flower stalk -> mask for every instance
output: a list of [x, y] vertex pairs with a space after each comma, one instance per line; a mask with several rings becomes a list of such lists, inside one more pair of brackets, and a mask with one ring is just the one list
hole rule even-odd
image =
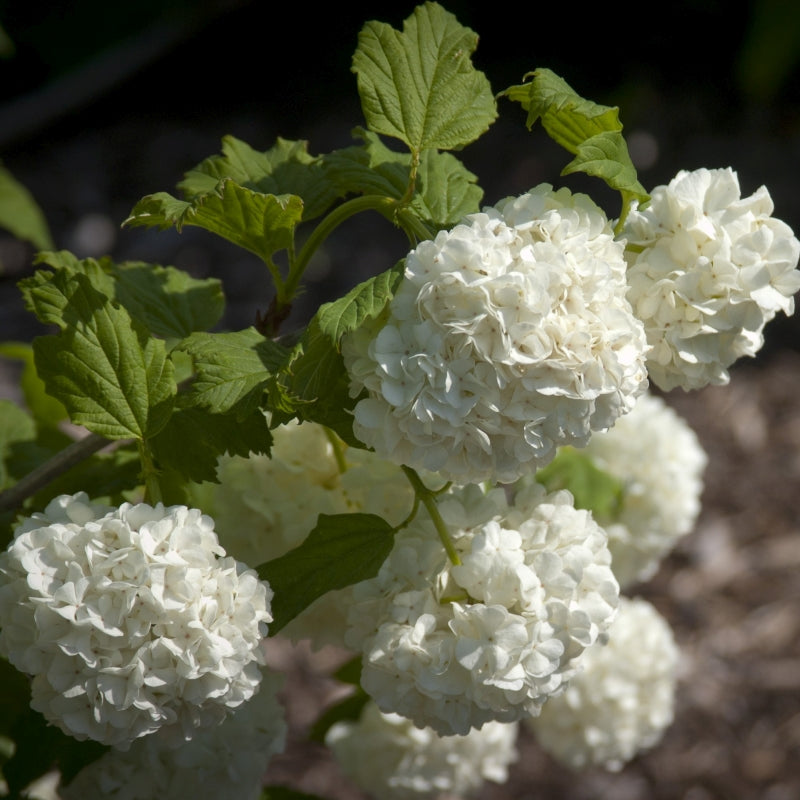
[[416, 495], [425, 507], [428, 512], [451, 563], [456, 566], [461, 564], [461, 559], [453, 543], [447, 526], [438, 508], [436, 494], [425, 485], [415, 470], [404, 465], [402, 468], [413, 488]]

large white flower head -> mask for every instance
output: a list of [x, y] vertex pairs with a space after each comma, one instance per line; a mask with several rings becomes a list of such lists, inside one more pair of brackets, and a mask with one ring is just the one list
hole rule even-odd
[[597, 765], [613, 772], [619, 770], [636, 755], [656, 745], [672, 722], [680, 655], [670, 626], [652, 605], [643, 599], [620, 599], [619, 613], [610, 630], [607, 644], [592, 646], [583, 657], [581, 670], [571, 680], [564, 693], [547, 701], [539, 715], [526, 721], [544, 750], [569, 768], [576, 770]]
[[438, 504], [460, 562], [448, 558], [430, 518], [422, 515], [396, 536], [394, 548], [374, 579], [354, 585], [345, 644], [363, 653], [361, 685], [384, 712], [401, 714], [419, 727], [430, 727], [441, 735], [464, 734], [491, 721], [511, 722], [537, 713], [547, 698], [560, 691], [574, 672], [584, 650], [603, 636], [616, 611], [619, 587], [611, 571], [607, 537], [588, 512], [575, 509], [568, 491], [547, 495], [539, 485], [518, 494], [514, 507], [507, 504], [502, 488], [485, 493], [472, 484], [443, 497]]
[[408, 514], [413, 504], [413, 491], [398, 465], [379, 458], [373, 452], [348, 447], [341, 441], [332, 442], [323, 426], [315, 423], [291, 421], [273, 430], [274, 441], [271, 455], [224, 456], [219, 459], [216, 484], [209, 483], [194, 487], [193, 500], [214, 518], [218, 537], [228, 553], [249, 564], [257, 565], [282, 555], [300, 544], [315, 526], [319, 514], [333, 514], [364, 511], [380, 515], [396, 525]]
[[184, 738], [192, 737], [197, 727], [220, 723], [229, 711], [249, 699], [259, 687], [262, 644], [271, 618], [271, 589], [246, 565], [227, 556], [219, 545], [211, 517], [186, 507], [126, 503], [110, 510], [90, 503], [85, 493], [56, 497], [43, 512], [21, 523], [6, 551], [0, 554], [0, 653], [22, 672], [33, 676], [31, 706], [71, 736], [125, 748], [135, 739], [167, 726]]
[[401, 715], [382, 713], [373, 702], [367, 702], [358, 721], [336, 723], [328, 732], [325, 740], [342, 770], [360, 789], [381, 800], [421, 800], [438, 797], [444, 793], [453, 796], [464, 797], [475, 795], [487, 780], [499, 784], [507, 780], [509, 766], [518, 760], [517, 742], [518, 723], [489, 722], [463, 736], [440, 736], [428, 728], [418, 728]]
[[688, 390], [729, 382], [728, 368], [741, 357], [754, 356], [763, 345], [763, 328], [779, 311], [790, 316], [794, 311], [794, 295], [800, 288], [800, 273], [797, 269], [800, 245], [787, 223], [773, 217], [773, 201], [763, 185], [749, 197], [742, 198], [737, 174], [730, 168], [680, 171], [668, 185], [654, 188], [648, 208], [632, 210], [625, 222], [623, 236], [627, 241], [629, 298], [635, 313], [644, 322], [649, 345], [648, 370], [651, 381], [664, 391], [679, 387]]
[[368, 392], [355, 406], [354, 432], [360, 440], [395, 462], [437, 472], [458, 483], [491, 481], [509, 482], [549, 461], [560, 444], [584, 445], [593, 431], [607, 428], [630, 408], [647, 383], [645, 364], [646, 337], [627, 300], [623, 246], [615, 238], [605, 214], [588, 196], [544, 184], [519, 197], [509, 197], [418, 246], [406, 257], [404, 279], [383, 316], [344, 337], [342, 349], [354, 396]]
[[109, 800], [179, 800], [211, 798], [215, 800], [257, 800], [262, 796], [264, 775], [273, 756], [284, 751], [287, 732], [284, 709], [277, 694], [282, 687], [283, 676], [264, 670], [256, 696], [231, 712], [220, 725], [201, 729], [190, 741], [178, 741], [161, 731], [136, 740], [127, 751], [112, 749], [83, 769], [59, 794], [62, 800], [86, 800], [91, 797]]

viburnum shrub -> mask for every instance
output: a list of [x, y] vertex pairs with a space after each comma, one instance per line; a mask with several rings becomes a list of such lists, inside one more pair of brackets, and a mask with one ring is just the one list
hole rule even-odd
[[[618, 769], [658, 742], [673, 717], [680, 651], [666, 618], [628, 590], [648, 578], [697, 521], [707, 458], [694, 433], [658, 392], [728, 383], [731, 364], [759, 352], [768, 321], [794, 312], [800, 242], [774, 212], [766, 187], [744, 198], [732, 167], [682, 171], [667, 185], [646, 190], [637, 179], [616, 109], [586, 100], [550, 70], [539, 67], [498, 93], [470, 62], [478, 37], [436, 2], [416, 7], [399, 30], [374, 20], [362, 28], [352, 63], [364, 117], [349, 147], [313, 155], [305, 141], [278, 140], [264, 153], [229, 135], [220, 150], [186, 173], [175, 196], [162, 191], [144, 197], [120, 223], [130, 228], [200, 228], [259, 257], [272, 284], [272, 302], [249, 328], [223, 330], [224, 285], [169, 266], [78, 257], [51, 247], [46, 222], [25, 189], [4, 172], [3, 226], [36, 246], [35, 269], [18, 284], [27, 307], [49, 331], [32, 342], [2, 344], [3, 356], [22, 361], [21, 404], [2, 399], [0, 487], [4, 549], [0, 557], [0, 737], [4, 790], [9, 797], [41, 796], [44, 777], [60, 798], [290, 798], [302, 795], [270, 780], [270, 760], [287, 746], [281, 675], [267, 665], [276, 638], [338, 646], [346, 657], [335, 676], [350, 692], [322, 714], [310, 732], [356, 786], [378, 799], [477, 793], [485, 781], [504, 782], [517, 761], [517, 734], [522, 727], [566, 767]], [[501, 112], [547, 134], [571, 155], [561, 174], [582, 173], [605, 182], [619, 202], [611, 214], [587, 194], [544, 183], [491, 199], [456, 154], [488, 132]], [[361, 212], [379, 212], [375, 223], [406, 234], [408, 247], [341, 296], [325, 299], [299, 330], [286, 325], [310, 263], [331, 234]]]

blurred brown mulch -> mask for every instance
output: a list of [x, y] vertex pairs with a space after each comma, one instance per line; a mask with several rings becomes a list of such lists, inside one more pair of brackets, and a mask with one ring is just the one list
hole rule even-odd
[[[596, 770], [573, 774], [550, 759], [523, 729], [519, 742], [520, 758], [505, 785], [486, 785], [481, 800], [798, 800], [800, 796], [800, 517], [796, 509], [800, 486], [800, 353], [783, 350], [764, 362], [736, 364], [730, 385], [688, 393], [674, 391], [665, 397], [697, 433], [708, 454], [703, 509], [695, 531], [683, 539], [653, 579], [631, 591], [651, 601], [671, 623], [685, 659], [677, 695], [675, 720], [658, 747], [632, 761], [619, 774]], [[344, 655], [328, 650], [315, 654], [306, 647], [293, 648], [274, 642], [273, 663], [288, 672], [285, 696], [291, 735], [286, 753], [274, 760], [268, 777], [269, 783], [285, 783], [338, 800], [353, 800], [364, 797], [343, 778], [325, 749], [303, 742], [312, 721], [340, 689], [328, 676]]]

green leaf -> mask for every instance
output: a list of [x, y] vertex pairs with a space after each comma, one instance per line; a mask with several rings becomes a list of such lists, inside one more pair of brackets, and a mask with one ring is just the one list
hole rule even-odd
[[478, 37], [473, 31], [459, 24], [455, 17], [436, 3], [427, 2], [417, 7], [405, 21], [402, 33], [378, 21], [368, 22], [359, 33], [357, 49], [353, 58], [352, 70], [356, 73], [362, 108], [368, 127], [377, 133], [400, 139], [415, 153], [431, 148], [442, 150], [459, 149], [481, 136], [497, 117], [496, 104], [489, 83], [484, 74], [473, 67], [470, 57], [477, 47]]
[[321, 306], [305, 330], [280, 378], [280, 389], [284, 392], [278, 399], [282, 414], [279, 419], [290, 413], [302, 421], [313, 421], [331, 428], [346, 442], [361, 449], [364, 445], [355, 438], [352, 429], [352, 410], [357, 399], [350, 396], [350, 382], [339, 348], [339, 342], [344, 334], [357, 328], [367, 320], [381, 314], [403, 276], [403, 261], [391, 269], [359, 284], [341, 298]]
[[368, 319], [378, 317], [390, 301], [403, 278], [405, 262], [401, 260], [392, 268], [360, 283], [345, 295], [337, 300], [321, 305], [316, 315], [321, 333], [329, 337], [337, 347], [344, 334], [359, 327]]
[[450, 153], [442, 153], [432, 150], [425, 150], [422, 154], [417, 177], [418, 189], [410, 207], [425, 221], [441, 229], [451, 227], [461, 221], [464, 216], [479, 211], [484, 191], [476, 182], [478, 178]]
[[306, 140], [292, 141], [278, 137], [274, 146], [265, 152], [259, 152], [241, 140], [229, 135], [222, 138], [222, 155], [211, 156], [186, 173], [178, 188], [186, 199], [213, 192], [222, 178], [229, 178], [244, 187], [263, 194], [278, 195], [286, 194], [299, 196], [303, 202], [303, 220], [311, 219], [323, 214], [342, 193], [335, 181], [331, 179], [325, 159], [308, 153]]
[[605, 521], [612, 521], [616, 518], [623, 500], [624, 488], [621, 482], [613, 476], [599, 469], [587, 454], [572, 447], [567, 446], [560, 448], [554, 460], [536, 472], [535, 479], [550, 491], [566, 489], [572, 493], [576, 508], [589, 510], [601, 524]]
[[24, 410], [11, 400], [5, 399], [0, 399], [0, 489], [8, 488], [14, 481], [8, 469], [7, 464], [13, 445], [20, 442], [31, 441], [36, 438], [36, 428], [33, 418]]
[[270, 454], [272, 438], [265, 415], [257, 408], [242, 420], [233, 414], [215, 414], [204, 408], [180, 408], [175, 411], [167, 424], [150, 443], [154, 455], [160, 467], [174, 470], [182, 479], [197, 482], [218, 482], [216, 470], [219, 456], [226, 454], [247, 456], [251, 453]]
[[197, 374], [191, 389], [191, 403], [208, 409], [215, 413], [227, 413], [233, 411], [239, 419], [243, 419], [259, 406], [263, 395], [274, 375], [286, 362], [288, 355], [287, 349], [266, 337], [252, 327], [237, 332], [217, 333], [194, 333], [178, 345], [177, 350], [191, 354]]
[[[60, 287], [74, 275], [80, 275], [87, 279], [95, 294], [111, 301], [114, 295], [113, 280], [94, 259], [81, 260], [68, 251], [38, 253], [35, 259], [36, 264], [44, 263], [56, 269], [55, 273], [50, 269], [38, 269], [29, 277], [20, 281], [18, 285], [27, 308], [45, 325], [53, 325], [64, 331], [68, 326], [70, 296]], [[59, 275], [59, 284], [54, 284], [54, 274]]]
[[126, 262], [121, 264], [109, 264], [108, 268], [115, 281], [115, 298], [127, 309], [131, 316], [145, 324], [153, 335], [165, 338], [183, 338], [195, 331], [207, 330], [219, 322], [224, 311], [225, 302], [220, 281], [214, 278], [198, 279], [179, 269], [140, 262]]
[[[91, 281], [93, 286], [111, 300], [120, 303], [132, 317], [144, 325], [153, 335], [169, 339], [183, 338], [194, 331], [208, 329], [218, 322], [224, 310], [224, 297], [219, 279], [197, 279], [174, 267], [138, 262], [124, 262], [118, 265], [109, 258], [95, 259], [80, 259], [68, 251], [38, 253], [34, 262], [72, 274], [85, 274]], [[29, 306], [43, 322], [62, 325], [64, 307], [62, 298], [56, 296], [54, 303], [41, 303], [39, 307], [34, 307], [30, 292], [31, 287], [49, 283], [51, 271], [37, 271], [32, 278], [20, 283]]]
[[362, 670], [362, 656], [355, 656], [343, 664], [333, 673], [333, 677], [337, 680], [344, 683], [348, 683], [354, 686], [360, 686]]
[[354, 136], [363, 140], [363, 144], [338, 149], [324, 156], [325, 161], [337, 182], [347, 194], [380, 195], [396, 199], [402, 198], [406, 191], [410, 177], [411, 157], [409, 153], [402, 153], [391, 150], [382, 142], [378, 135], [357, 126], [353, 131]]
[[393, 542], [393, 529], [384, 519], [373, 514], [354, 514], [320, 515], [315, 527], [301, 545], [285, 554], [258, 567], [260, 578], [268, 581], [274, 593], [272, 604], [273, 621], [270, 625], [271, 636], [275, 634], [316, 599], [331, 590], [340, 589], [374, 576], [391, 551]]
[[309, 740], [324, 744], [326, 735], [330, 728], [338, 722], [353, 722], [358, 721], [365, 706], [371, 698], [367, 693], [362, 690], [350, 695], [330, 707], [315, 721], [309, 732]]
[[38, 426], [53, 428], [68, 417], [67, 410], [61, 402], [47, 394], [44, 383], [39, 377], [36, 371], [32, 346], [26, 342], [5, 342], [0, 344], [0, 355], [5, 357], [23, 362], [23, 367], [20, 379], [20, 386], [26, 406], [31, 413]]
[[[425, 222], [436, 228], [447, 228], [458, 222], [465, 215], [479, 210], [484, 191], [476, 183], [477, 177], [451, 154], [429, 149], [422, 153], [416, 177], [416, 190], [409, 207]], [[335, 151], [325, 157], [342, 188], [348, 193], [377, 194], [399, 200], [404, 197], [408, 186], [411, 166], [411, 154], [394, 152], [385, 146], [376, 134], [357, 128], [353, 133], [364, 140], [364, 144]]]
[[279, 399], [283, 414], [277, 418], [285, 422], [289, 413], [301, 421], [316, 422], [333, 430], [348, 444], [355, 447], [363, 448], [363, 444], [356, 439], [352, 430], [352, 410], [357, 400], [349, 394], [349, 378], [339, 349], [330, 336], [322, 333], [316, 318], [309, 323], [300, 341], [293, 352], [291, 361], [280, 377], [280, 389], [284, 392]]
[[559, 76], [547, 69], [538, 69], [526, 76], [533, 79], [524, 84], [510, 87], [499, 94], [521, 104], [528, 113], [526, 123], [529, 130], [538, 119], [550, 137], [576, 157], [562, 170], [562, 175], [580, 172], [603, 179], [611, 188], [620, 192], [625, 203], [635, 199], [643, 208], [649, 200], [649, 195], [639, 181], [623, 137], [618, 108], [600, 105], [581, 97]]
[[179, 231], [186, 225], [197, 226], [217, 235], [250, 252], [269, 263], [275, 253], [292, 245], [295, 228], [303, 216], [303, 201], [299, 196], [287, 194], [281, 195], [264, 194], [242, 186], [229, 178], [222, 178], [212, 192], [195, 196], [189, 201], [180, 200], [165, 192], [148, 195], [138, 202], [122, 225], [165, 228], [174, 227]]
[[121, 307], [115, 305], [94, 287], [87, 276], [59, 270], [53, 273], [47, 284], [32, 283], [28, 288], [31, 301], [48, 319], [60, 308], [60, 318], [52, 317], [62, 330], [59, 335], [38, 337], [33, 342], [35, 366], [49, 393], [65, 405], [73, 422], [110, 439], [131, 438], [141, 439], [155, 434], [168, 420], [176, 390], [171, 362], [167, 359], [164, 341], [155, 339]]
[[43, 212], [30, 192], [4, 167], [0, 165], [0, 227], [10, 232], [16, 237], [32, 244], [38, 249], [49, 249], [53, 247], [52, 237]]

